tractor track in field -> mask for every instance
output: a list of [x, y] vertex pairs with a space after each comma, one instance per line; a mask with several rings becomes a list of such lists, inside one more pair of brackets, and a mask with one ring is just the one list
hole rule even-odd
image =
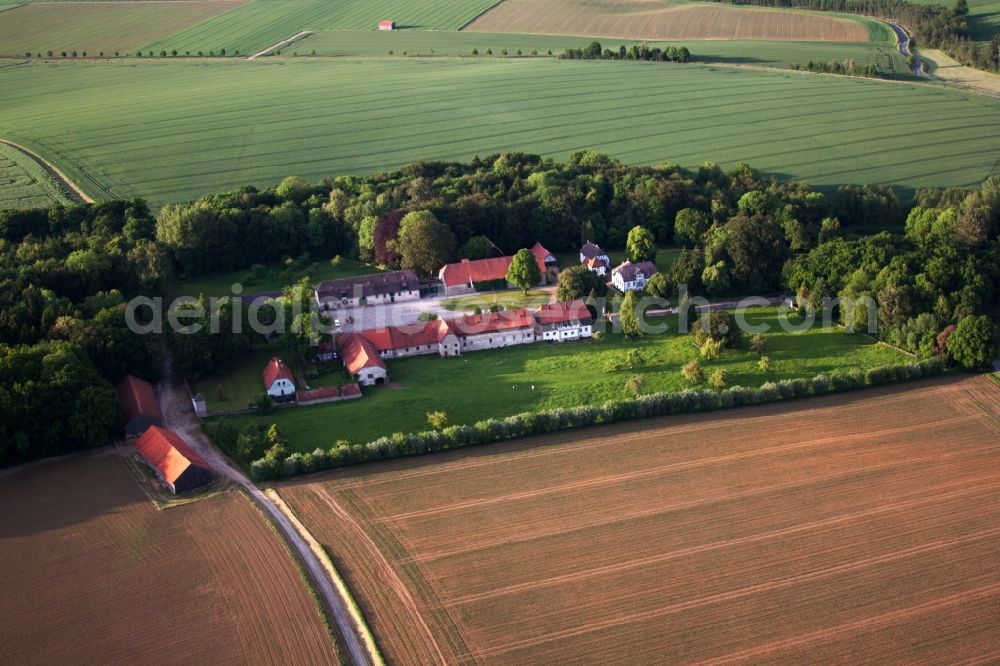
[[246, 58], [247, 61], [252, 61], [260, 57], [268, 55], [271, 53], [291, 44], [314, 34], [312, 30], [303, 30], [290, 37], [276, 43]]
[[64, 188], [70, 197], [80, 203], [86, 203], [91, 204], [96, 202], [83, 189], [61, 171], [59, 168], [36, 153], [14, 142], [4, 139], [0, 139], [0, 143], [8, 146], [22, 153], [37, 163], [52, 178]]

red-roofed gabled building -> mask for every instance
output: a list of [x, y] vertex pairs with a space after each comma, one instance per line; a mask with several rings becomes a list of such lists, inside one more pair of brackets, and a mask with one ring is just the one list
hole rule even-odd
[[164, 419], [156, 396], [152, 384], [128, 374], [117, 386], [118, 397], [124, 414], [125, 431], [126, 437], [136, 437], [142, 435], [151, 425], [164, 426]]
[[204, 459], [196, 453], [173, 431], [155, 425], [149, 427], [143, 435], [136, 441], [135, 446], [140, 455], [153, 469], [164, 484], [174, 493], [183, 493], [212, 483], [212, 473]]
[[294, 400], [296, 391], [294, 376], [290, 368], [279, 357], [272, 357], [262, 372], [263, 385], [268, 395], [273, 399], [280, 402]]
[[583, 338], [592, 336], [593, 318], [585, 303], [579, 299], [574, 301], [548, 304], [541, 307], [534, 313], [536, 335], [537, 339], [541, 340], [558, 342]]
[[347, 370], [360, 384], [367, 386], [384, 384], [388, 382], [388, 371], [376, 345], [363, 334], [357, 333], [345, 333], [339, 337], [340, 355]]
[[383, 20], [379, 22], [378, 27], [379, 31], [391, 31], [396, 30], [397, 26], [396, 22], [393, 20]]
[[524, 308], [495, 312], [486, 312], [480, 315], [469, 315], [444, 321], [449, 331], [460, 341], [460, 351], [473, 351], [533, 343], [535, 339], [534, 320], [530, 312]]
[[[475, 260], [463, 259], [462, 261], [446, 265], [439, 270], [439, 278], [443, 284], [447, 296], [475, 291], [477, 284], [506, 280], [506, 276], [513, 258], [512, 256], [505, 256]], [[537, 242], [531, 249], [542, 277], [540, 284], [546, 283], [549, 270], [555, 268], [557, 264], [555, 256]]]

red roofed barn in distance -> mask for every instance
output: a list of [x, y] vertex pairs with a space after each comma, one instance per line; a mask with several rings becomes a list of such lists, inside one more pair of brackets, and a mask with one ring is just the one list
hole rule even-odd
[[117, 392], [124, 416], [124, 429], [127, 437], [136, 437], [142, 434], [150, 425], [164, 426], [164, 420], [157, 397], [151, 384], [131, 375], [127, 375], [117, 386]]

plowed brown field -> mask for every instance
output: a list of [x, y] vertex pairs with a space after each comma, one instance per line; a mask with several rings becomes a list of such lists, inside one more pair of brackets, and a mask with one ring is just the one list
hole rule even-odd
[[661, 419], [346, 470], [281, 487], [279, 491], [332, 554], [354, 590], [388, 659], [398, 663], [536, 664], [586, 660], [593, 663], [766, 662], [958, 661], [1000, 656], [1000, 388], [982, 377], [962, 377], [712, 414]]
[[511, 33], [589, 36], [643, 40], [710, 39], [746, 39], [812, 41], [869, 41], [868, 32], [862, 24], [854, 20], [816, 13], [708, 4], [670, 4], [658, 0], [506, 0], [467, 25], [463, 30], [494, 33]]
[[337, 654], [312, 598], [282, 543], [247, 498], [235, 491], [159, 512], [143, 494], [121, 461], [108, 452], [50, 461], [0, 475], [0, 660], [13, 664], [123, 663], [132, 664], [252, 663], [257, 664], [337, 664]]

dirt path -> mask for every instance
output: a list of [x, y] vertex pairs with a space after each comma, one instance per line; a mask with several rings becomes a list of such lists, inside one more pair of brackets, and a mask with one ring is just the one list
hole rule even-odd
[[69, 194], [70, 197], [81, 203], [96, 203], [85, 191], [69, 178], [57, 167], [32, 151], [20, 145], [5, 139], [0, 139], [0, 143], [7, 145], [21, 152], [36, 162], [45, 170], [48, 175], [63, 186]]
[[313, 34], [313, 32], [309, 30], [304, 30], [261, 51], [250, 56], [245, 60], [252, 61], [259, 57], [267, 55], [272, 52], [276, 51], [301, 39]]
[[288, 547], [295, 552], [315, 591], [335, 621], [352, 663], [362, 666], [382, 664], [381, 657], [359, 636], [370, 635], [366, 627], [356, 624], [364, 621], [349, 609], [356, 608], [352, 599], [346, 597], [346, 589], [338, 591], [327, 574], [323, 564], [310, 547], [307, 537], [300, 533], [292, 521], [270, 497], [254, 485], [246, 475], [217, 450], [204, 434], [190, 404], [187, 393], [172, 373], [170, 353], [164, 353], [160, 400], [167, 427], [180, 434], [187, 443], [208, 462], [215, 473], [223, 475], [239, 485], [268, 517], [284, 539]]

